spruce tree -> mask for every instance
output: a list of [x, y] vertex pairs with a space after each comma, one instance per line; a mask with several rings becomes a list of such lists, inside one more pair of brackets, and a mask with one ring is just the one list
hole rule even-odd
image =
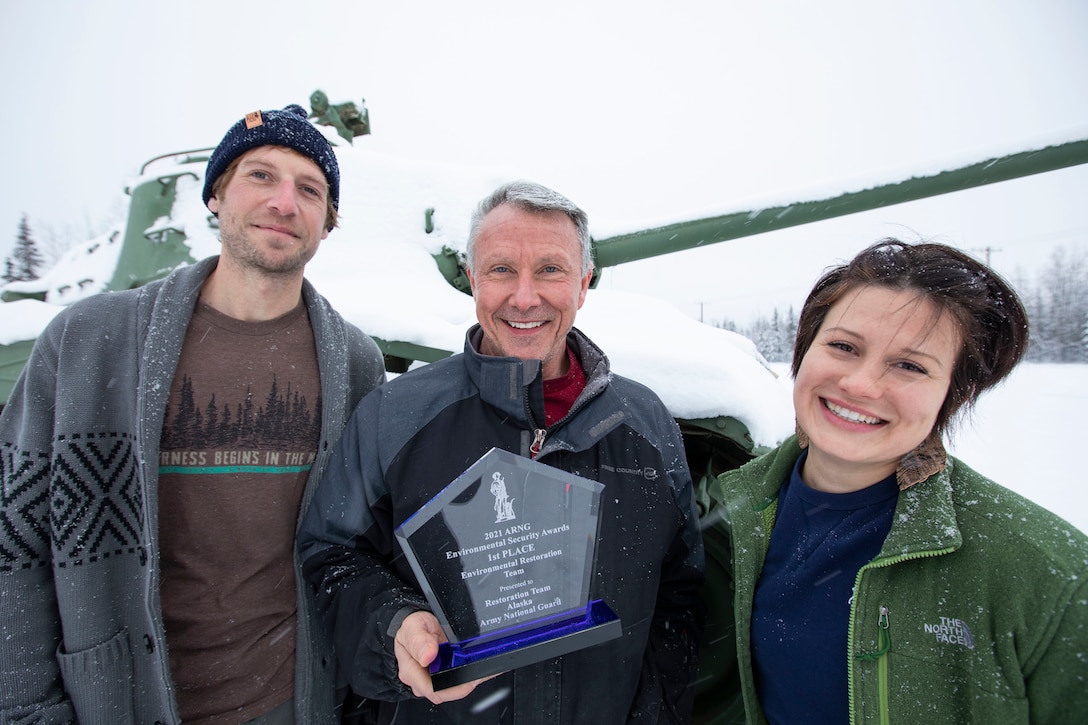
[[3, 279], [8, 282], [33, 280], [39, 278], [44, 259], [31, 234], [28, 217], [24, 214], [20, 222], [15, 247], [6, 261]]

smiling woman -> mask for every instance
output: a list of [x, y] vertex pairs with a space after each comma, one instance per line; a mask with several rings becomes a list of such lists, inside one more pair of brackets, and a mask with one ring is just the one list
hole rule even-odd
[[956, 415], [1012, 372], [1028, 342], [1025, 310], [1008, 284], [985, 265], [946, 245], [883, 240], [821, 277], [801, 309], [793, 365], [797, 436], [757, 460], [717, 479], [708, 526], [727, 543], [735, 592], [734, 611], [713, 611], [711, 619], [735, 624], [740, 689], [750, 722], [824, 722], [908, 720], [925, 711], [927, 721], [1029, 722], [1071, 720], [1088, 709], [1088, 665], [1081, 656], [1088, 642], [1088, 537], [1054, 515], [980, 475], [946, 453], [941, 439]]
[[811, 443], [803, 474], [806, 484], [817, 490], [842, 493], [859, 490], [894, 473], [902, 457], [929, 437], [948, 390], [961, 336], [954, 321], [917, 291], [868, 286], [851, 290], [830, 308], [811, 346], [803, 356], [795, 376], [794, 403], [798, 427], [808, 435]]

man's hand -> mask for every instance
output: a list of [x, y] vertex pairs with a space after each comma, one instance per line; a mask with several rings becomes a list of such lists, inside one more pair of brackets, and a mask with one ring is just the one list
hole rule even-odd
[[438, 645], [448, 640], [437, 619], [430, 612], [418, 611], [405, 618], [396, 634], [394, 642], [400, 680], [411, 689], [415, 696], [425, 698], [435, 704], [462, 699], [473, 691], [478, 684], [491, 678], [485, 678], [435, 692], [433, 689], [428, 666], [438, 654]]

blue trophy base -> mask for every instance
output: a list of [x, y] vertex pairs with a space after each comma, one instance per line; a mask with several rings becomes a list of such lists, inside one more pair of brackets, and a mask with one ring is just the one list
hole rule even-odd
[[622, 636], [622, 628], [619, 618], [603, 600], [594, 600], [587, 605], [584, 613], [557, 621], [539, 625], [535, 628], [478, 644], [470, 642], [441, 644], [437, 656], [430, 666], [433, 689], [437, 691], [563, 655]]

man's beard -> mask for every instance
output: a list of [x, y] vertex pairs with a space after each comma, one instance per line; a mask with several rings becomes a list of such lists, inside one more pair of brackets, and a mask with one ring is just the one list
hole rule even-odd
[[245, 232], [238, 234], [221, 229], [220, 239], [225, 249], [229, 250], [231, 256], [239, 266], [265, 274], [290, 276], [304, 270], [305, 266], [315, 253], [318, 246], [307, 247], [300, 242], [295, 252], [284, 255], [270, 255], [252, 242]]

